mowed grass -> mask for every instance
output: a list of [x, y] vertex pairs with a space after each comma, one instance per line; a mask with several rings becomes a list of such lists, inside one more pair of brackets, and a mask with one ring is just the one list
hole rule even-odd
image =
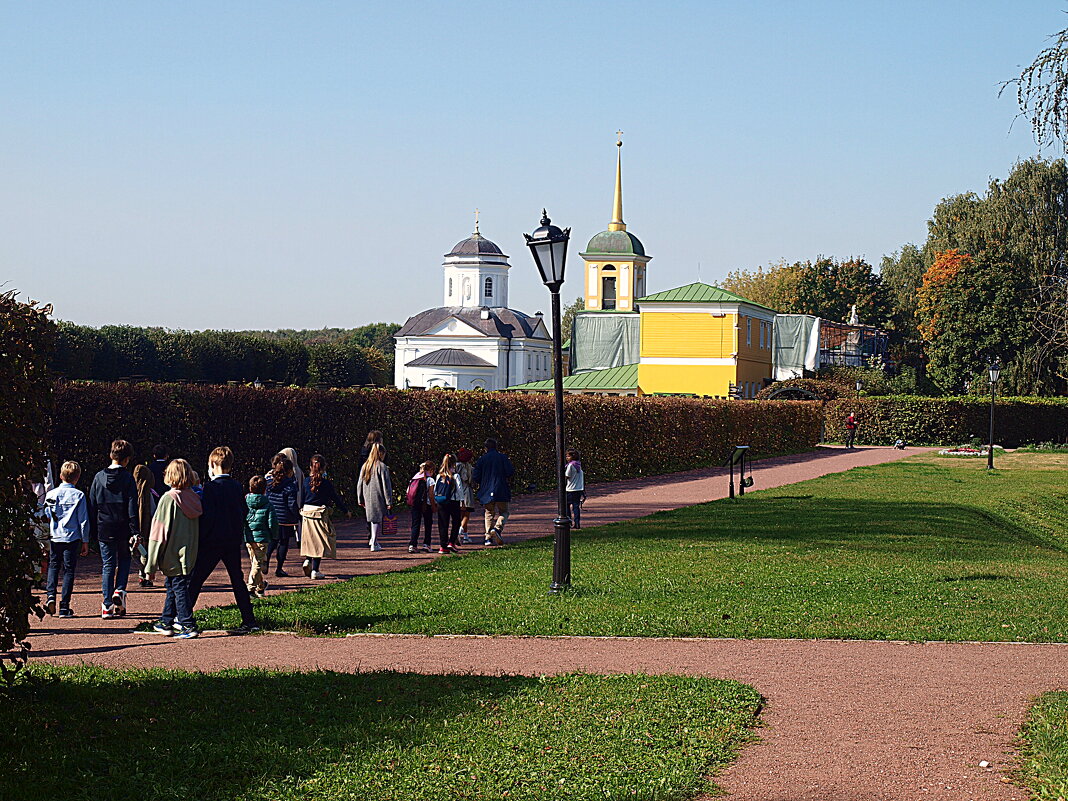
[[[990, 473], [980, 461], [957, 462], [924, 455], [881, 466], [858, 469], [794, 485], [575, 533], [573, 551], [573, 592], [558, 598], [546, 594], [551, 574], [551, 541], [546, 539], [515, 544], [503, 550], [445, 559], [401, 572], [366, 577], [257, 601], [257, 614], [266, 627], [316, 634], [379, 632], [544, 635], [594, 635], [1062, 641], [1068, 639], [1068, 552], [1068, 456], [1039, 454], [1000, 456], [998, 469]], [[201, 626], [224, 629], [240, 623], [233, 607], [199, 611]]]
[[688, 799], [715, 789], [708, 777], [731, 760], [753, 724], [761, 702], [754, 689], [734, 682], [702, 678], [628, 675], [537, 678], [273, 672], [246, 669], [205, 673], [33, 666], [30, 680], [0, 697], [0, 750], [6, 761], [0, 776], [0, 799], [118, 799], [224, 801], [455, 799]]
[[1037, 801], [1057, 801], [1068, 796], [1068, 692], [1059, 691], [1043, 694], [1031, 709], [1021, 734], [1021, 779]]

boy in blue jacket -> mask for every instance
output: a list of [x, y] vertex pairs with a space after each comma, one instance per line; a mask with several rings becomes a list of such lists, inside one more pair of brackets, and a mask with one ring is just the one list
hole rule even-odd
[[56, 614], [56, 593], [59, 574], [61, 567], [64, 573], [61, 599], [59, 605], [59, 617], [66, 618], [74, 617], [70, 604], [76, 567], [79, 556], [87, 556], [90, 531], [88, 504], [85, 495], [74, 486], [81, 477], [81, 468], [77, 462], [69, 461], [63, 463], [60, 472], [61, 484], [47, 493], [45, 501], [45, 511], [50, 527], [50, 556], [46, 589], [46, 611], [52, 615]]

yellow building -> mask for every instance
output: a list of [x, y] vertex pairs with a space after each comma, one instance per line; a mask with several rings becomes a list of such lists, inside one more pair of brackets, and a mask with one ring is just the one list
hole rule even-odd
[[[613, 216], [607, 230], [595, 235], [581, 255], [584, 261], [584, 290], [586, 311], [575, 316], [571, 366], [575, 372], [564, 377], [564, 391], [575, 394], [628, 395], [671, 394], [752, 398], [772, 377], [772, 340], [775, 311], [718, 288], [700, 282], [646, 296], [646, 269], [649, 259], [640, 240], [626, 229], [622, 214], [621, 139], [617, 143], [617, 162]], [[508, 389], [524, 392], [552, 392], [553, 381], [545, 380], [514, 386]]]
[[641, 394], [687, 394], [728, 397], [752, 398], [772, 377], [772, 335], [775, 312], [717, 287], [701, 283], [689, 285], [639, 298], [640, 326], [640, 352], [638, 386]]

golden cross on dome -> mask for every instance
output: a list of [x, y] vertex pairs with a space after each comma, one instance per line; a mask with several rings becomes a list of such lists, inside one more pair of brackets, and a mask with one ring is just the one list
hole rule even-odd
[[478, 234], [479, 232], [479, 210], [477, 207], [475, 210], [475, 233]]
[[617, 130], [616, 135], [617, 133], [617, 146], [621, 146], [622, 144], [622, 139], [623, 131], [621, 130]]

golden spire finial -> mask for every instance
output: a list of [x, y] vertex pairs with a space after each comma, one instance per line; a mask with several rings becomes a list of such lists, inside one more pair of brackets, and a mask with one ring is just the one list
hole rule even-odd
[[608, 231], [626, 231], [626, 226], [623, 220], [622, 207], [621, 166], [622, 131], [617, 129], [617, 165], [613, 212], [613, 217], [608, 227]]
[[475, 228], [474, 235], [480, 235], [479, 228], [479, 210], [477, 207], [475, 210]]

